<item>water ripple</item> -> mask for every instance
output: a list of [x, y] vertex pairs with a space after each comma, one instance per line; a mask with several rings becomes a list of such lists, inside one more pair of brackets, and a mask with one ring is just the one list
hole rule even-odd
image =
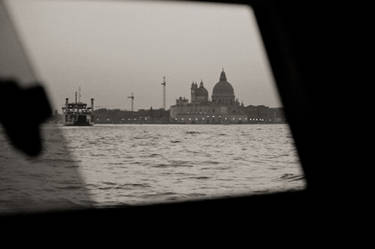
[[[17, 200], [24, 200], [17, 206], [27, 206], [29, 196], [34, 196], [42, 203], [54, 203], [60, 199], [62, 203], [89, 205], [90, 200], [81, 193], [87, 190], [96, 206], [146, 203], [152, 201], [171, 201], [218, 196], [229, 196], [235, 193], [260, 193], [304, 188], [304, 179], [289, 130], [286, 125], [163, 125], [97, 125], [93, 127], [49, 128], [45, 141], [47, 149], [42, 157], [35, 160], [23, 159], [0, 138], [0, 173], [1, 206], [14, 206]], [[5, 167], [13, 162], [15, 167]], [[61, 132], [64, 137], [58, 137]]]

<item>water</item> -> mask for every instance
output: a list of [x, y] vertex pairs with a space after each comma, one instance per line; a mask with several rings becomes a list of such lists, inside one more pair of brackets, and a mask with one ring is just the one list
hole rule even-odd
[[42, 156], [36, 159], [27, 158], [16, 152], [9, 146], [4, 137], [0, 137], [0, 211], [36, 209], [63, 208], [74, 206], [104, 206], [122, 204], [141, 204], [259, 193], [274, 192], [301, 189], [305, 184], [288, 125], [271, 125], [97, 125], [93, 127], [62, 127], [48, 126], [44, 128], [46, 148]]

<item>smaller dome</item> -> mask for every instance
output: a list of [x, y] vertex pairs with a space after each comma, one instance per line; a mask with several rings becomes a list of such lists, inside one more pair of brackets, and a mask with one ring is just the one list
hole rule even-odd
[[200, 87], [196, 89], [196, 95], [199, 96], [208, 96], [208, 92], [204, 86], [203, 83], [203, 81], [201, 81], [199, 86]]
[[208, 96], [208, 91], [204, 88], [198, 88], [196, 91], [196, 96]]

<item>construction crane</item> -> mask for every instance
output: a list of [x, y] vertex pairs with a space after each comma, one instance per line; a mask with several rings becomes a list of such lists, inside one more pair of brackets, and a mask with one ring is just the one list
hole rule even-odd
[[132, 95], [127, 97], [130, 99], [131, 99], [131, 112], [135, 111], [134, 110], [134, 100], [135, 98], [133, 93], [130, 94]]
[[163, 86], [163, 109], [166, 110], [166, 78], [164, 75], [163, 80], [164, 81], [160, 84]]

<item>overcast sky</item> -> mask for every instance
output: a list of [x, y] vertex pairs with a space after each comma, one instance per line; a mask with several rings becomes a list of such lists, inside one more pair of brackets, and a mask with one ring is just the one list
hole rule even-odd
[[236, 96], [247, 105], [265, 105], [273, 107], [281, 107], [275, 88], [257, 26], [252, 11], [246, 7], [242, 6], [191, 3], [102, 1], [87, 1], [9, 0], [7, 4], [38, 76], [46, 85], [54, 106], [60, 111], [66, 97], [74, 100], [74, 91], [80, 86], [82, 90], [82, 100], [89, 102], [89, 98], [95, 97], [97, 107], [130, 109], [130, 101], [127, 97], [133, 92], [135, 96], [135, 108], [158, 108], [162, 106], [162, 78], [165, 74], [167, 81], [167, 106], [174, 104], [177, 97], [182, 96], [190, 98], [190, 86], [192, 81], [203, 81], [211, 97], [213, 87], [219, 78], [223, 66], [229, 82], [233, 85]]

